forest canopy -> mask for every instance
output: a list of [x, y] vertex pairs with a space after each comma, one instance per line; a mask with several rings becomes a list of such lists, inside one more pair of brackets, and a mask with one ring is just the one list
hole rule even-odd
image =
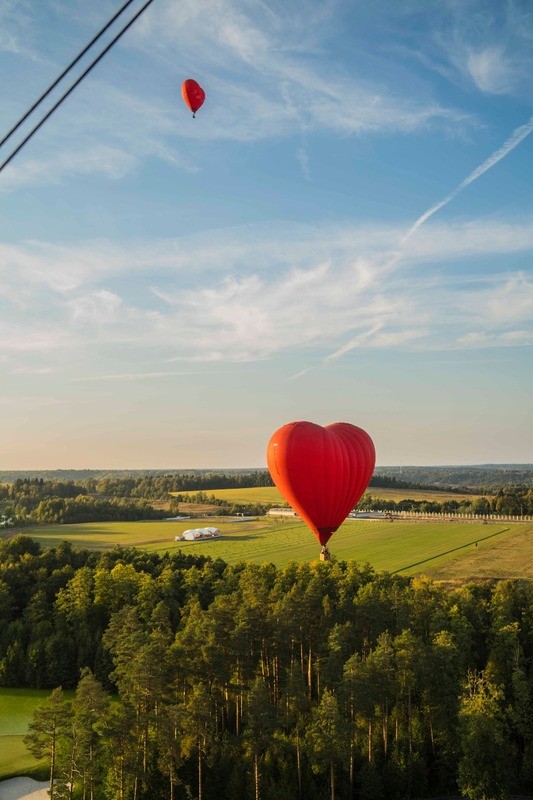
[[[399, 798], [462, 793], [474, 800], [533, 790], [531, 719], [533, 587], [530, 583], [502, 582], [446, 587], [424, 579], [375, 572], [370, 566], [343, 562], [290, 563], [282, 569], [243, 563], [233, 566], [201, 556], [161, 555], [117, 548], [100, 554], [63, 546], [42, 552], [32, 539], [20, 535], [0, 544], [0, 607], [4, 624], [0, 633], [0, 682], [4, 685], [54, 688], [46, 710], [35, 718], [27, 743], [37, 752], [52, 734], [45, 720], [56, 719], [60, 747], [54, 768], [59, 792], [72, 778], [77, 786], [106, 786], [106, 797], [131, 799], [194, 796], [228, 799], [258, 796], [282, 798]], [[77, 689], [73, 703], [66, 703], [58, 687]]]

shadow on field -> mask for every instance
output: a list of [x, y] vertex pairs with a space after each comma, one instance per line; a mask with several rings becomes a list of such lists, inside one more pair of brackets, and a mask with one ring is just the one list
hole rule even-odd
[[467, 543], [437, 554], [428, 558], [392, 571], [391, 574], [395, 574], [405, 570], [410, 569], [454, 552], [473, 546], [477, 546], [479, 542], [485, 541], [492, 538], [500, 535], [510, 530], [510, 528], [506, 528], [496, 532]]

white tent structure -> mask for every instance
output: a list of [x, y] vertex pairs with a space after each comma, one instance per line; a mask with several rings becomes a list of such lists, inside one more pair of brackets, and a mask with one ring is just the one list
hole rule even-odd
[[210, 527], [202, 528], [190, 529], [175, 537], [175, 541], [199, 541], [214, 538], [220, 538], [222, 534], [218, 528]]

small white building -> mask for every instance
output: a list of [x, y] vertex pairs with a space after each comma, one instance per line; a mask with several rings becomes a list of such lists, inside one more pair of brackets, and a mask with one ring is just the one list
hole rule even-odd
[[274, 508], [270, 508], [267, 513], [269, 516], [284, 517], [288, 517], [295, 518], [299, 516], [292, 508], [288, 507], [276, 507]]
[[222, 536], [221, 532], [218, 528], [212, 527], [207, 527], [205, 528], [190, 529], [175, 537], [175, 541], [199, 541], [207, 539], [218, 538]]

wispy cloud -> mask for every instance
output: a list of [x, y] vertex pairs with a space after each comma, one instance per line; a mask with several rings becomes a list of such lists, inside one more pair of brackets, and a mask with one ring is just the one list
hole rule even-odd
[[10, 191], [25, 186], [42, 184], [47, 185], [60, 183], [65, 178], [77, 175], [95, 175], [116, 180], [127, 174], [137, 162], [131, 154], [117, 148], [105, 145], [94, 145], [83, 150], [73, 149], [67, 152], [59, 153], [36, 160], [32, 158], [15, 160], [5, 168], [0, 181], [0, 192]]
[[300, 165], [303, 175], [306, 180], [310, 182], [311, 178], [310, 163], [308, 154], [305, 148], [302, 147], [297, 150], [296, 157]]
[[11, 375], [46, 375], [54, 372], [54, 369], [50, 367], [18, 367], [10, 370]]
[[503, 333], [482, 332], [480, 331], [471, 332], [462, 337], [458, 337], [457, 344], [461, 349], [477, 349], [499, 347], [505, 347], [528, 346], [533, 345], [533, 331], [516, 330]]
[[[5, 280], [15, 279], [27, 305], [23, 326], [18, 305], [4, 319], [1, 353], [33, 353], [30, 368], [50, 365], [35, 363], [35, 354], [70, 353], [66, 377], [82, 353], [84, 362], [105, 357], [109, 372], [83, 376], [83, 380], [130, 380], [183, 374], [158, 366], [174, 362], [206, 364], [254, 362], [289, 353], [309, 353], [335, 360], [357, 348], [406, 349], [456, 347], [459, 338], [480, 330], [496, 336], [523, 329], [532, 304], [532, 286], [521, 269], [470, 275], [463, 267], [459, 273], [449, 269], [454, 262], [501, 254], [533, 253], [533, 221], [512, 224], [492, 219], [423, 226], [406, 244], [391, 271], [390, 254], [402, 231], [396, 226], [281, 226], [273, 238], [270, 226], [233, 229], [181, 240], [166, 240], [147, 244], [132, 242], [120, 247], [103, 242], [54, 249], [40, 242], [8, 248], [9, 263], [18, 265], [16, 273], [6, 269]], [[155, 366], [148, 370], [113, 368], [135, 356]], [[131, 293], [132, 274], [147, 290]], [[524, 344], [518, 337], [508, 343]], [[38, 308], [39, 322], [32, 318]], [[184, 276], [194, 274], [193, 283]], [[442, 262], [448, 267], [443, 277]]]
[[[501, 147], [497, 150], [469, 175], [449, 194], [442, 200], [432, 206], [418, 218], [401, 238], [397, 247], [383, 254], [379, 260], [383, 272], [387, 274], [394, 271], [406, 256], [406, 248], [413, 237], [430, 218], [456, 198], [460, 193], [494, 166], [516, 148], [533, 130], [533, 116], [527, 123], [517, 128]], [[397, 334], [382, 333], [371, 329], [365, 334], [360, 334], [351, 339], [323, 360], [325, 364], [329, 360], [338, 358], [363, 344], [372, 346], [373, 342], [378, 342], [380, 337], [384, 337], [383, 341], [389, 345], [402, 343], [415, 338], [420, 338], [423, 334], [416, 330], [412, 332], [401, 332]], [[497, 310], [501, 314], [510, 313], [514, 318], [513, 311], [509, 312], [508, 298], [502, 298], [500, 292], [489, 306]], [[526, 292], [525, 298], [521, 293], [521, 300], [515, 308], [520, 309], [519, 318], [521, 318], [523, 308], [529, 311], [531, 305], [531, 301]], [[508, 286], [504, 293], [511, 294], [515, 286]]]
[[[464, 89], [477, 91], [487, 95], [519, 94], [529, 89], [532, 60], [533, 20], [528, 0], [503, 3], [488, 3], [484, 0], [449, 0], [436, 5], [423, 0], [412, 0], [412, 2], [399, 4], [386, 3], [387, 18], [396, 21], [400, 16], [402, 24], [394, 26], [394, 46], [390, 49], [401, 58], [417, 62]], [[383, 17], [383, 3], [375, 2], [374, 13]]]
[[1, 0], [0, 5], [0, 51], [28, 56], [31, 55], [31, 48], [28, 47], [27, 40], [31, 19], [30, 6], [27, 0]]
[[69, 337], [67, 333], [58, 325], [46, 325], [41, 322], [21, 324], [11, 321], [0, 324], [0, 350], [3, 354], [12, 353], [48, 353], [56, 350], [74, 346], [74, 342]]
[[123, 300], [115, 293], [102, 289], [93, 292], [87, 295], [77, 297], [67, 301], [67, 306], [70, 312], [72, 320], [78, 322], [86, 322], [99, 325], [112, 323], [116, 318]]
[[501, 45], [495, 45], [475, 50], [467, 50], [464, 61], [465, 70], [477, 87], [483, 92], [494, 94], [504, 94], [509, 92], [513, 87], [516, 71], [509, 57], [507, 57]]
[[161, 371], [157, 372], [138, 372], [126, 373], [106, 374], [80, 377], [72, 379], [72, 383], [77, 383], [117, 381], [133, 381], [157, 379], [179, 376], [187, 376], [201, 374], [197, 372], [183, 371]]
[[[148, 158], [156, 157], [179, 169], [193, 171], [199, 168], [188, 153], [188, 141], [223, 140], [247, 142], [314, 131], [327, 131], [339, 136], [377, 132], [414, 132], [434, 126], [452, 131], [472, 124], [474, 117], [463, 110], [442, 105], [430, 93], [390, 90], [386, 83], [347, 73], [345, 66], [326, 55], [328, 25], [334, 14], [334, 5], [303, 6], [288, 16], [285, 8], [262, 4], [249, 5], [235, 0], [210, 0], [202, 4], [161, 0], [143, 16], [114, 56], [129, 68], [111, 72], [102, 65], [55, 116], [53, 127], [43, 129], [29, 147], [4, 173], [0, 189], [11, 191], [24, 186], [59, 182], [73, 176], [95, 174], [115, 181], [134, 171]], [[209, 100], [203, 112], [205, 124], [190, 125], [183, 113], [178, 114], [179, 88], [171, 82], [160, 80], [163, 66], [167, 74], [194, 72], [206, 85]], [[304, 150], [297, 155], [306, 179], [309, 171]], [[25, 24], [37, 27], [30, 13]], [[137, 58], [134, 66], [130, 63], [132, 49]], [[9, 11], [13, 3], [4, 0]]]
[[527, 279], [525, 273], [521, 272], [512, 276], [502, 285], [492, 290], [488, 290], [485, 299], [487, 312], [496, 324], [502, 324], [533, 320], [533, 281]]

